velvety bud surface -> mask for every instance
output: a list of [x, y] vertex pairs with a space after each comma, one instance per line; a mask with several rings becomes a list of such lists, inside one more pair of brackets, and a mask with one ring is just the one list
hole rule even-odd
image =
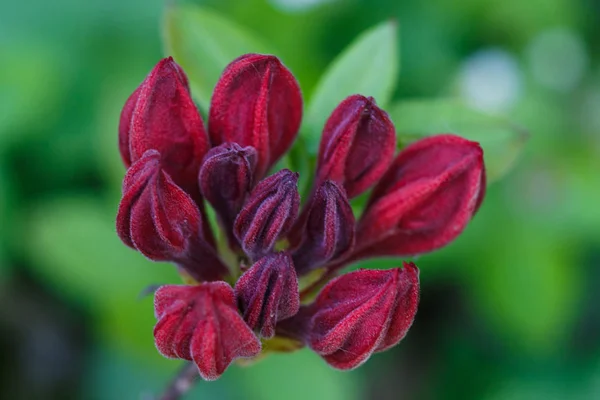
[[209, 133], [213, 145], [229, 142], [235, 142], [242, 146], [253, 146], [258, 152], [257, 177], [262, 177], [275, 162], [289, 149], [297, 134], [302, 116], [302, 99], [299, 85], [292, 74], [277, 57], [269, 55], [248, 54], [240, 57], [227, 66], [216, 86], [212, 97], [209, 116]]
[[166, 357], [194, 361], [202, 378], [206, 380], [216, 380], [234, 360], [241, 357], [254, 357], [260, 353], [262, 344], [246, 324], [238, 312], [232, 287], [223, 282], [212, 282], [194, 286], [174, 285], [163, 286], [155, 292], [155, 315], [158, 321], [154, 329], [155, 344], [160, 353]]
[[327, 179], [343, 184], [349, 198], [353, 198], [363, 192], [376, 183], [385, 172], [393, 158], [396, 146], [396, 140], [395, 129], [386, 112], [377, 107], [373, 98], [359, 95], [352, 95], [340, 103], [330, 116], [324, 128], [319, 150], [317, 170], [317, 176], [320, 181]]
[[123, 193], [117, 216], [117, 233], [125, 244], [136, 249], [149, 258], [156, 261], [177, 261], [196, 279], [209, 280], [217, 279], [225, 274], [227, 270], [213, 253], [213, 249], [202, 240], [202, 219], [199, 209], [189, 195], [174, 183], [170, 176], [161, 167], [161, 156], [156, 150], [149, 150], [129, 168], [123, 183]]
[[303, 237], [299, 247], [293, 253], [294, 266], [300, 275], [319, 267], [345, 254], [352, 249], [354, 243], [355, 225], [354, 215], [343, 188], [332, 181], [325, 181], [317, 190], [311, 201], [303, 231]]
[[253, 330], [260, 332], [261, 337], [268, 338], [274, 337], [275, 332], [275, 326], [278, 321], [291, 317], [298, 312], [300, 303], [298, 281], [291, 257], [286, 253], [268, 254], [262, 258], [243, 274], [235, 286], [235, 291], [239, 306], [243, 313], [244, 319]]
[[119, 126], [119, 146], [122, 158], [127, 168], [138, 159], [148, 150], [153, 149], [161, 153], [161, 164], [177, 184], [190, 191], [197, 189], [197, 175], [202, 158], [209, 147], [208, 139], [199, 113], [190, 95], [187, 78], [181, 68], [170, 57], [162, 60], [157, 64], [142, 83], [127, 100], [121, 114]]
[[226, 143], [211, 149], [205, 157], [199, 175], [199, 183], [202, 194], [215, 210], [223, 226], [230, 238], [230, 242], [235, 240], [232, 235], [233, 224], [238, 213], [241, 209], [247, 196], [252, 189], [257, 156], [254, 148], [248, 146], [243, 148], [235, 143]]
[[382, 351], [396, 344], [405, 336], [413, 321], [417, 310], [419, 295], [419, 271], [413, 263], [404, 263], [404, 269], [397, 268], [388, 270], [360, 270], [348, 273], [333, 280], [322, 289], [311, 308], [313, 314], [308, 332], [308, 343], [313, 350], [319, 354], [333, 367], [344, 370], [356, 368], [368, 359], [375, 352]]
[[300, 200], [297, 186], [298, 174], [284, 169], [264, 179], [254, 188], [234, 223], [234, 233], [246, 253], [254, 260], [269, 252], [274, 246], [277, 240], [281, 238], [289, 231], [297, 216]]
[[128, 98], [121, 112], [119, 123], [119, 149], [122, 160], [126, 168], [130, 167], [132, 162], [130, 153], [129, 142], [131, 122], [135, 106], [139, 97], [140, 87], [138, 87]]
[[482, 149], [479, 144], [453, 135], [440, 135], [423, 139], [410, 145], [399, 154], [386, 174], [374, 189], [357, 229], [357, 241], [361, 247], [354, 258], [395, 255], [402, 256], [425, 253], [446, 245], [460, 234], [472, 217], [482, 200], [485, 192], [485, 174]]

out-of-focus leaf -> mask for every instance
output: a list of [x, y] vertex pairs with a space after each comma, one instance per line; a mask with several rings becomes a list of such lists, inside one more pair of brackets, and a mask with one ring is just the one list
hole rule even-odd
[[579, 313], [579, 306], [582, 299], [582, 269], [578, 264], [573, 243], [565, 239], [560, 232], [545, 231], [539, 226], [512, 222], [504, 225], [500, 221], [494, 226], [502, 231], [502, 239], [489, 238], [490, 242], [481, 253], [484, 265], [473, 265], [468, 278], [472, 292], [475, 297], [472, 303], [490, 324], [499, 337], [521, 351], [540, 354], [553, 354], [567, 338]]
[[114, 340], [121, 345], [153, 357], [155, 351], [151, 332], [155, 322], [151, 298], [138, 301], [138, 296], [149, 284], [182, 283], [173, 267], [168, 264], [152, 263], [120, 242], [114, 227], [115, 216], [103, 208], [97, 201], [84, 198], [64, 198], [42, 204], [32, 213], [26, 228], [28, 237], [25, 255], [29, 257], [38, 277], [65, 297], [88, 306], [102, 322], [98, 325], [105, 330], [101, 332], [106, 338]]
[[11, 230], [11, 221], [9, 218], [9, 207], [13, 205], [10, 202], [10, 193], [11, 191], [2, 169], [0, 169], [0, 281], [6, 278], [10, 272], [8, 259], [5, 253], [7, 235]]
[[8, 215], [9, 197], [9, 189], [7, 186], [7, 181], [3, 170], [0, 167], [0, 226], [2, 227], [0, 230], [0, 243], [2, 240], [4, 235], [10, 228], [7, 219]]
[[239, 56], [246, 53], [269, 53], [268, 48], [257, 39], [249, 32], [220, 15], [206, 9], [191, 5], [170, 6], [166, 12], [163, 35], [166, 54], [171, 56], [183, 67], [189, 78], [193, 95], [205, 112], [209, 105], [212, 91], [224, 68], [232, 61]]
[[19, 46], [0, 45], [1, 60], [0, 66], [0, 108], [0, 148], [14, 141], [23, 139], [23, 133], [28, 132], [40, 127], [45, 127], [55, 119], [63, 101], [64, 93], [62, 89], [65, 84], [64, 75], [61, 71], [60, 65], [61, 61], [60, 56], [53, 51], [51, 44], [45, 43], [20, 43]]
[[[160, 355], [152, 346], [156, 359], [161, 361], [157, 364], [139, 363], [120, 348], [109, 345], [95, 345], [89, 352], [81, 389], [81, 397], [90, 400], [139, 399], [156, 399], [162, 393], [184, 363], [183, 361], [166, 359]], [[227, 399], [231, 398], [228, 387], [220, 380], [208, 384], [201, 381], [197, 382], [185, 397], [187, 399]], [[232, 384], [229, 388], [236, 386]]]
[[390, 108], [390, 115], [395, 124], [400, 146], [427, 136], [443, 133], [453, 133], [480, 143], [484, 151], [488, 182], [499, 179], [510, 170], [520, 153], [528, 137], [528, 133], [522, 128], [503, 118], [474, 110], [457, 100], [449, 99], [398, 102]]
[[114, 77], [115, 83], [109, 87], [105, 87], [98, 95], [99, 99], [96, 114], [96, 120], [94, 124], [94, 144], [93, 148], [98, 162], [99, 170], [106, 178], [110, 191], [111, 198], [116, 199], [120, 198], [122, 181], [125, 174], [125, 168], [119, 153], [117, 139], [118, 141], [118, 134], [117, 129], [121, 111], [124, 104], [124, 100], [129, 96], [133, 87], [138, 83], [135, 74], [128, 77]]
[[548, 379], [544, 380], [524, 379], [514, 379], [511, 381], [498, 386], [495, 391], [484, 399], [487, 400], [519, 400], [523, 399], [532, 400], [550, 400], [577, 399], [594, 398], [592, 397], [576, 396], [574, 392], [580, 391], [566, 391], [564, 385]]
[[360, 94], [374, 97], [380, 107], [385, 108], [392, 96], [396, 83], [399, 71], [398, 34], [397, 21], [387, 21], [363, 33], [345, 50], [334, 60], [320, 80], [308, 105], [303, 133], [306, 139], [307, 147], [313, 154], [317, 151], [322, 130], [328, 117], [340, 101], [352, 94]]
[[[598, 233], [600, 225], [600, 209], [598, 205], [600, 201], [600, 185], [590, 183], [597, 181], [597, 173], [600, 169], [600, 151], [594, 148], [594, 144], [590, 142], [587, 149], [581, 148], [576, 152], [565, 157], [562, 162], [566, 165], [561, 169], [562, 182], [559, 187], [561, 200], [560, 209], [556, 208], [552, 216], [555, 221], [556, 226], [572, 228], [571, 235], [576, 236], [583, 235], [592, 240], [600, 243], [600, 237]], [[582, 143], [583, 148], [587, 143]]]
[[91, 400], [110, 400], [119, 398], [128, 399], [135, 399], [146, 398], [142, 395], [152, 395], [159, 392], [168, 382], [169, 374], [175, 373], [175, 364], [170, 371], [146, 364], [137, 363], [119, 349], [108, 346], [99, 346], [95, 345], [87, 357], [86, 373], [83, 377], [81, 397]]
[[364, 398], [360, 390], [361, 382], [359, 372], [341, 372], [330, 367], [317, 355], [307, 349], [303, 349], [294, 353], [270, 354], [266, 358], [247, 368], [240, 368], [235, 371], [236, 375], [235, 385], [243, 385], [244, 398], [267, 400], [278, 400], [284, 397], [289, 400], [321, 399], [334, 400], [351, 400]]

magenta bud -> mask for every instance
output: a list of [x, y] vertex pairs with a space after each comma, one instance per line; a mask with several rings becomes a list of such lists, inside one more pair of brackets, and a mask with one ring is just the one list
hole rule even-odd
[[215, 210], [229, 238], [231, 245], [237, 242], [232, 233], [233, 224], [238, 213], [241, 209], [247, 196], [252, 188], [256, 163], [256, 151], [250, 146], [242, 148], [235, 143], [225, 143], [210, 150], [205, 157], [199, 175], [199, 183], [202, 194]]
[[375, 352], [383, 351], [395, 345], [405, 336], [413, 321], [417, 310], [419, 295], [419, 271], [413, 263], [404, 263], [404, 269], [397, 268], [388, 270], [360, 270], [348, 273], [331, 281], [322, 289], [314, 303], [309, 308], [312, 312], [307, 335], [307, 341], [310, 347], [321, 356], [333, 367], [344, 370], [356, 368], [363, 363]]
[[235, 221], [234, 226], [234, 233], [245, 252], [252, 260], [256, 260], [273, 249], [276, 241], [286, 235], [297, 217], [300, 200], [297, 186], [298, 174], [284, 169], [260, 181], [250, 195]]
[[235, 286], [235, 291], [239, 306], [243, 313], [244, 319], [252, 329], [259, 332], [262, 337], [267, 338], [273, 337], [275, 333], [275, 326], [277, 322], [295, 315], [299, 309], [299, 290], [297, 276], [290, 256], [286, 253], [268, 254], [262, 258], [243, 274]]
[[448, 244], [462, 232], [483, 200], [485, 189], [485, 173], [482, 148], [478, 144], [454, 135], [437, 135], [420, 140], [405, 148], [396, 158], [388, 171], [372, 192], [370, 199], [357, 228], [357, 247], [353, 259], [381, 256], [405, 256], [426, 253]]
[[173, 182], [170, 176], [161, 167], [161, 156], [156, 150], [149, 150], [129, 168], [123, 182], [123, 193], [117, 216], [117, 233], [125, 244], [136, 249], [151, 260], [158, 261], [176, 261], [194, 278], [200, 280], [218, 280], [228, 272], [215, 254], [214, 249], [203, 240], [203, 221], [199, 209], [189, 195]]
[[300, 275], [315, 269], [348, 253], [354, 245], [355, 227], [355, 221], [353, 213], [343, 188], [334, 182], [327, 179], [317, 190], [311, 201], [308, 211], [306, 222], [299, 247], [293, 253], [294, 266]]
[[232, 288], [224, 282], [211, 282], [194, 286], [174, 285], [161, 286], [155, 293], [155, 315], [158, 321], [154, 329], [155, 344], [159, 352], [165, 357], [183, 359], [192, 361], [197, 365], [200, 376], [206, 380], [214, 380], [220, 377], [232, 362], [238, 358], [256, 357], [261, 351], [260, 341], [246, 324], [238, 313]]
[[209, 147], [208, 139], [202, 120], [190, 95], [187, 78], [181, 67], [169, 57], [160, 61], [128, 99], [122, 111], [119, 126], [119, 146], [122, 158], [126, 167], [139, 160], [148, 149], [157, 150], [161, 155], [161, 165], [177, 184], [194, 196], [197, 189], [197, 176], [201, 160]]
[[374, 185], [385, 172], [392, 161], [396, 146], [396, 140], [395, 129], [386, 112], [377, 107], [373, 98], [359, 95], [352, 95], [341, 102], [333, 112], [326, 123], [324, 128], [319, 150], [317, 169], [317, 180], [322, 181], [329, 179], [344, 185], [348, 198], [355, 197]]
[[258, 157], [256, 171], [258, 178], [262, 177], [290, 147], [298, 132], [302, 116], [302, 99], [299, 86], [293, 75], [276, 56], [256, 54], [247, 54], [238, 58], [227, 66], [216, 86], [212, 97], [209, 118], [209, 133], [213, 146], [228, 142], [235, 142], [242, 146], [251, 146], [256, 149]]

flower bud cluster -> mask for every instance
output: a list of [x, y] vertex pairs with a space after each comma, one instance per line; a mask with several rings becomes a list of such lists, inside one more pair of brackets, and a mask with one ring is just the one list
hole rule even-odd
[[[186, 285], [162, 285], [155, 294], [155, 344], [162, 355], [194, 361], [203, 379], [216, 380], [235, 359], [258, 357], [264, 341], [278, 336], [309, 347], [334, 368], [351, 369], [361, 365], [373, 354], [394, 346], [405, 336], [414, 319], [419, 299], [419, 271], [413, 263], [389, 270], [359, 270], [334, 277], [342, 267], [360, 259], [387, 256], [412, 256], [438, 249], [456, 238], [474, 215], [485, 195], [485, 172], [480, 145], [450, 134], [434, 136], [415, 142], [396, 155], [396, 131], [386, 112], [377, 106], [373, 98], [353, 94], [335, 108], [324, 126], [312, 191], [301, 208], [297, 173], [285, 169], [269, 174], [270, 170], [292, 145], [301, 125], [302, 98], [299, 86], [291, 72], [273, 55], [247, 54], [230, 63], [214, 89], [206, 127], [192, 99], [186, 75], [171, 57], [160, 61], [124, 104], [119, 127], [119, 149], [127, 170], [117, 217], [117, 232], [122, 241], [151, 260], [173, 262], [192, 280]], [[223, 246], [217, 246], [207, 215], [205, 200], [213, 208], [222, 232]], [[355, 218], [349, 200], [373, 188], [361, 218]]]

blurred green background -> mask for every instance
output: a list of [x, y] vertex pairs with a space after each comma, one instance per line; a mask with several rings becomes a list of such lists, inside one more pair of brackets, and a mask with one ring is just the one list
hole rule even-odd
[[[211, 0], [198, 3], [233, 20], [270, 44], [299, 79], [306, 97], [329, 62], [365, 29], [391, 18], [399, 20], [401, 68], [394, 100], [456, 96], [485, 111], [507, 116], [531, 133], [518, 162], [504, 178], [490, 185], [483, 207], [463, 235], [449, 247], [416, 260], [421, 269], [422, 291], [420, 310], [407, 338], [393, 350], [377, 355], [355, 372], [336, 372], [310, 351], [272, 356], [250, 368], [231, 367], [218, 382], [200, 382], [187, 399], [489, 399], [600, 399], [600, 64], [600, 3], [593, 0], [436, 0], [424, 1], [362, 0]], [[52, 1], [3, 2], [0, 6], [0, 355], [0, 399], [149, 399], [166, 384], [181, 362], [163, 359], [154, 348], [152, 299], [137, 296], [147, 285], [180, 281], [173, 267], [149, 262], [120, 243], [113, 227], [124, 171], [117, 152], [117, 122], [123, 102], [163, 54], [160, 27], [165, 4], [157, 0]]]

